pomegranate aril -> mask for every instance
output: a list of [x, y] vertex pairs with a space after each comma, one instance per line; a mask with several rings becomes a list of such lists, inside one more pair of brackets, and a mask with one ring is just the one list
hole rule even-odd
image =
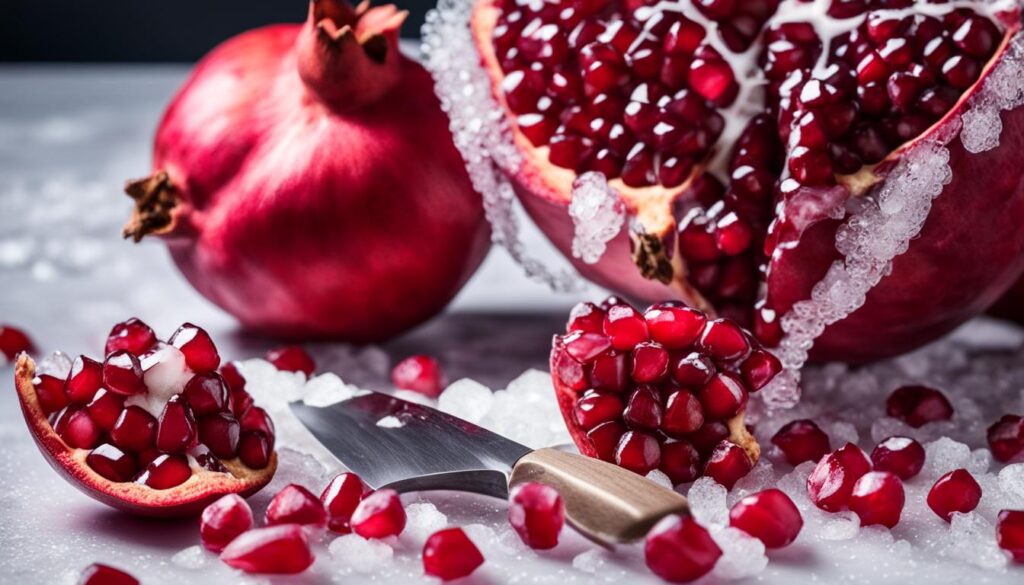
[[294, 574], [302, 572], [312, 564], [314, 560], [306, 534], [301, 526], [292, 523], [250, 530], [238, 536], [221, 552], [220, 559], [230, 566], [251, 573], [286, 574]]
[[859, 517], [861, 526], [881, 525], [891, 528], [898, 524], [904, 504], [905, 496], [902, 481], [893, 473], [885, 471], [871, 471], [864, 475], [855, 482], [848, 504], [849, 508]]
[[73, 363], [66, 382], [65, 391], [69, 401], [76, 404], [84, 404], [90, 402], [103, 383], [103, 365], [85, 356], [79, 356]]
[[729, 437], [730, 432], [727, 426], [721, 421], [706, 421], [704, 425], [694, 433], [687, 435], [686, 440], [690, 442], [704, 458], [709, 457], [721, 441]]
[[965, 513], [972, 511], [977, 507], [982, 495], [982, 489], [972, 475], [964, 469], [958, 469], [945, 474], [937, 480], [930, 490], [927, 497], [927, 504], [938, 516], [949, 523], [954, 512]]
[[999, 40], [1000, 34], [993, 24], [987, 19], [975, 16], [966, 18], [960, 26], [952, 33], [951, 38], [958, 48], [968, 55], [975, 58], [984, 59], [990, 56]]
[[716, 372], [716, 368], [710, 359], [696, 352], [692, 352], [674, 361], [672, 365], [672, 377], [682, 388], [698, 390], [710, 382]]
[[424, 570], [425, 574], [445, 581], [459, 579], [470, 575], [484, 562], [484, 558], [477, 547], [468, 537], [462, 529], [457, 527], [440, 530], [431, 535], [425, 542], [422, 554]]
[[316, 365], [314, 360], [302, 346], [294, 345], [275, 348], [267, 352], [265, 359], [281, 371], [300, 372], [304, 374], [308, 377], [311, 377], [315, 371]]
[[700, 209], [694, 209], [679, 223], [678, 239], [679, 252], [687, 259], [694, 262], [708, 262], [716, 260], [721, 256], [712, 228], [707, 218]]
[[29, 353], [33, 351], [33, 345], [30, 339], [21, 329], [8, 325], [4, 325], [0, 324], [0, 355], [2, 355], [8, 360], [14, 360], [20, 353], [24, 352]]
[[327, 524], [327, 513], [321, 501], [305, 487], [295, 484], [289, 484], [279, 491], [273, 498], [267, 508], [265, 519], [267, 525], [288, 524], [295, 524], [322, 527]]
[[595, 389], [616, 392], [622, 392], [626, 387], [628, 382], [627, 355], [609, 350], [595, 358], [593, 362], [588, 365], [588, 378], [590, 386]]
[[594, 391], [587, 391], [577, 401], [574, 409], [574, 413], [577, 424], [584, 430], [590, 430], [605, 422], [621, 419], [624, 408], [623, 402], [618, 396], [608, 393], [601, 393]]
[[930, 422], [952, 419], [953, 414], [953, 408], [946, 397], [938, 390], [924, 386], [914, 385], [897, 388], [886, 400], [886, 412], [888, 416], [902, 420], [912, 427], [918, 428]]
[[367, 496], [358, 504], [351, 517], [351, 524], [353, 531], [365, 538], [385, 538], [391, 536], [396, 536], [402, 532], [406, 523], [406, 514], [396, 491], [389, 489], [381, 489]]
[[575, 391], [583, 390], [588, 387], [589, 383], [588, 377], [583, 366], [569, 355], [562, 344], [561, 338], [556, 335], [553, 340], [552, 361], [551, 366], [552, 374], [564, 385]]
[[756, 392], [768, 384], [782, 369], [782, 364], [774, 354], [763, 349], [755, 349], [741, 365], [740, 370], [747, 389], [751, 392]]
[[712, 419], [721, 420], [732, 418], [745, 407], [748, 399], [748, 394], [739, 378], [728, 372], [721, 372], [714, 375], [710, 381], [699, 391], [699, 398], [705, 414]]
[[679, 304], [669, 303], [662, 303], [651, 306], [645, 313], [644, 318], [648, 327], [650, 338], [667, 349], [678, 350], [691, 346], [702, 332], [707, 321], [702, 312]]
[[40, 406], [47, 415], [58, 411], [68, 405], [68, 398], [65, 392], [65, 380], [46, 374], [37, 375], [33, 380], [33, 386], [35, 390], [36, 397], [39, 402]]
[[270, 442], [272, 448], [276, 434], [274, 425], [272, 420], [264, 409], [260, 407], [251, 407], [240, 420], [241, 428], [244, 431], [258, 431], [265, 435]]
[[795, 466], [807, 461], [817, 462], [831, 450], [829, 437], [816, 423], [808, 419], [800, 419], [786, 424], [772, 437], [771, 442], [781, 450], [786, 460], [790, 465]]
[[696, 346], [717, 360], [730, 361], [744, 357], [750, 350], [750, 345], [748, 337], [738, 325], [730, 319], [720, 318], [708, 322]]
[[587, 432], [586, 436], [597, 458], [605, 461], [614, 462], [618, 444], [626, 429], [624, 425], [617, 421], [611, 421], [600, 424]]
[[745, 450], [738, 445], [727, 440], [722, 440], [714, 449], [705, 464], [704, 475], [713, 479], [727, 489], [731, 489], [737, 481], [748, 474], [753, 467], [753, 463]]
[[605, 312], [592, 302], [582, 302], [575, 305], [570, 312], [566, 327], [567, 332], [581, 331], [591, 333], [603, 333], [603, 324], [605, 316]]
[[871, 470], [871, 462], [859, 447], [848, 442], [846, 445], [822, 458], [808, 478], [807, 483], [808, 494], [812, 502], [822, 510], [834, 512], [847, 507], [855, 482]]
[[220, 374], [229, 392], [231, 409], [236, 418], [239, 418], [245, 414], [253, 404], [253, 400], [245, 389], [246, 382], [244, 378], [239, 372], [236, 364], [233, 362], [224, 365], [220, 370]]
[[141, 407], [132, 405], [125, 408], [120, 414], [110, 432], [111, 442], [116, 446], [129, 452], [138, 453], [149, 447], [153, 446], [156, 438], [157, 420]]
[[147, 465], [145, 469], [136, 481], [157, 490], [170, 489], [186, 482], [192, 474], [188, 461], [185, 456], [174, 454], [164, 454], [159, 456]]
[[195, 416], [200, 417], [211, 415], [229, 410], [230, 398], [227, 388], [221, 376], [215, 373], [196, 374], [187, 382], [182, 395]]
[[226, 413], [219, 413], [198, 419], [198, 438], [217, 457], [223, 459], [233, 459], [237, 455], [240, 436], [240, 425], [233, 415]]
[[131, 318], [123, 322], [116, 324], [111, 330], [106, 341], [104, 355], [106, 356], [121, 350], [127, 351], [137, 356], [144, 354], [156, 344], [157, 338], [153, 330], [144, 322], [136, 318]]
[[661, 430], [667, 435], [679, 438], [699, 430], [704, 423], [705, 418], [703, 406], [695, 395], [685, 390], [680, 390], [672, 393], [665, 399], [665, 408], [661, 424]]
[[735, 504], [729, 513], [730, 525], [741, 530], [762, 541], [766, 548], [772, 549], [785, 547], [793, 542], [799, 534], [803, 525], [802, 516], [790, 497], [780, 490], [775, 488], [762, 491], [744, 498]]
[[203, 510], [200, 521], [200, 536], [203, 547], [210, 551], [219, 553], [237, 537], [252, 528], [254, 524], [252, 511], [247, 502], [237, 494], [228, 494], [209, 505]]
[[941, 72], [947, 83], [951, 86], [958, 89], [965, 89], [971, 86], [979, 77], [981, 68], [977, 62], [967, 57], [960, 55], [955, 55], [949, 59], [942, 65]]
[[702, 464], [700, 454], [694, 446], [684, 439], [677, 441], [668, 441], [661, 446], [661, 460], [659, 468], [671, 481], [675, 485], [686, 483], [696, 480], [700, 475]]
[[691, 88], [710, 102], [718, 106], [727, 106], [735, 100], [739, 88], [729, 64], [718, 56], [708, 56], [699, 58], [693, 60], [690, 66], [688, 80]]
[[604, 335], [596, 333], [588, 333], [580, 331], [576, 331], [568, 334], [561, 339], [561, 342], [564, 347], [566, 352], [575, 360], [581, 363], [588, 363], [592, 361], [599, 355], [607, 350], [611, 345], [609, 338]]
[[351, 532], [350, 522], [353, 514], [360, 501], [372, 491], [361, 479], [357, 474], [346, 472], [337, 476], [329, 483], [320, 496], [320, 500], [327, 513], [327, 526], [331, 531], [344, 534]]
[[663, 409], [658, 391], [651, 386], [639, 386], [630, 396], [621, 417], [630, 428], [652, 431], [659, 428], [662, 421]]
[[791, 174], [799, 183], [809, 186], [831, 185], [834, 181], [832, 162], [827, 152], [811, 149], [803, 146], [799, 146], [793, 150], [788, 163], [788, 167]]
[[509, 499], [508, 519], [510, 524], [524, 543], [533, 549], [544, 550], [554, 548], [558, 543], [560, 533], [564, 524], [564, 505], [561, 497], [554, 488], [535, 482], [526, 482], [512, 488]]
[[696, 580], [710, 572], [723, 553], [706, 529], [701, 526], [689, 515], [669, 515], [658, 522], [646, 536], [644, 550], [645, 563], [651, 571], [666, 581], [675, 582], [687, 582]]
[[631, 378], [638, 383], [650, 383], [659, 381], [668, 373], [669, 355], [665, 348], [655, 342], [644, 342], [637, 345], [632, 352], [632, 365]]
[[996, 537], [998, 546], [1004, 550], [1016, 563], [1024, 563], [1024, 511], [1014, 510], [1001, 510], [998, 516], [996, 526]]
[[124, 350], [118, 350], [108, 355], [104, 361], [102, 367], [103, 386], [113, 392], [127, 396], [145, 392], [146, 388], [143, 378], [143, 372], [140, 361], [135, 355]]
[[391, 376], [393, 385], [397, 388], [417, 392], [432, 397], [438, 396], [446, 385], [446, 378], [440, 364], [435, 358], [425, 355], [413, 355], [402, 360], [392, 369]]
[[135, 459], [113, 445], [105, 443], [100, 445], [91, 451], [86, 457], [86, 462], [90, 468], [103, 477], [111, 481], [120, 482], [130, 481], [136, 474], [138, 468]]
[[615, 450], [615, 463], [637, 474], [644, 475], [657, 468], [660, 462], [660, 444], [656, 437], [650, 434], [639, 431], [629, 430], [622, 435]]
[[129, 574], [116, 568], [104, 564], [94, 563], [84, 569], [78, 581], [78, 585], [139, 585], [139, 581]]
[[270, 459], [271, 449], [269, 440], [264, 433], [257, 431], [246, 431], [241, 433], [238, 446], [238, 455], [245, 466], [254, 469], [264, 469], [268, 464]]
[[1024, 418], [1016, 415], [1004, 415], [1001, 419], [987, 429], [987, 439], [989, 447], [993, 455], [998, 461], [1006, 463], [1013, 462], [1020, 462], [1024, 457]]
[[903, 480], [909, 479], [917, 475], [923, 467], [925, 460], [925, 451], [921, 444], [915, 440], [907, 437], [894, 436], [886, 439], [879, 443], [873, 450], [871, 454], [871, 460], [876, 470], [892, 472]]
[[190, 323], [185, 323], [171, 336], [168, 343], [183, 352], [187, 366], [196, 373], [207, 373], [216, 371], [220, 363], [220, 357], [212, 340], [205, 330]]
[[161, 451], [167, 453], [181, 453], [194, 446], [198, 434], [196, 421], [191, 411], [180, 395], [171, 397], [165, 406], [159, 419], [156, 437], [156, 447]]
[[54, 428], [63, 441], [73, 448], [78, 449], [90, 449], [96, 446], [100, 440], [101, 430], [92, 420], [85, 409], [73, 406], [68, 406], [58, 414], [54, 424]]

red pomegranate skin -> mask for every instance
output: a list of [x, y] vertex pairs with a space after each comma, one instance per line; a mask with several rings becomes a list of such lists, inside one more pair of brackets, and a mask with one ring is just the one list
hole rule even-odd
[[[231, 38], [203, 58], [168, 107], [156, 134], [153, 169], [166, 171], [177, 202], [168, 227], [159, 230], [180, 270], [197, 290], [252, 329], [285, 337], [334, 338], [357, 342], [383, 340], [424, 321], [440, 311], [478, 267], [489, 248], [489, 230], [479, 195], [474, 192], [435, 95], [429, 73], [398, 51], [398, 29], [407, 14], [389, 6], [353, 9], [339, 0], [314, 0], [306, 23], [267, 26]], [[364, 45], [354, 39], [375, 36]], [[352, 34], [343, 23], [356, 22]]]

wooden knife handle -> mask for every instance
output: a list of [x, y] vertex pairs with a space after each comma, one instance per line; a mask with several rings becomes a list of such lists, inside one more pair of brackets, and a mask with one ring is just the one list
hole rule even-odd
[[627, 470], [606, 462], [549, 448], [534, 451], [521, 458], [514, 466], [509, 482], [510, 488], [525, 482], [534, 481], [553, 487], [560, 493], [564, 502], [566, 518], [570, 525], [589, 539], [604, 545], [634, 541], [643, 538], [651, 527], [664, 516], [673, 513], [684, 513], [689, 510], [685, 497]]

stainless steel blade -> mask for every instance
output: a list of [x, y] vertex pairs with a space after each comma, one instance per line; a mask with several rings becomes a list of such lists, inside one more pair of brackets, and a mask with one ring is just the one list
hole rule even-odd
[[446, 489], [475, 492], [506, 498], [508, 475], [514, 463], [532, 449], [463, 420], [428, 407], [376, 392], [371, 392], [325, 407], [315, 407], [300, 403], [291, 403], [291, 409], [317, 439], [347, 467], [374, 488], [390, 487], [401, 492]]

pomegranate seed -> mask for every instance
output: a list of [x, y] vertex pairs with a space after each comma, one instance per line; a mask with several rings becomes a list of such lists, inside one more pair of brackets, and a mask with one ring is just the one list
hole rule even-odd
[[125, 408], [121, 413], [110, 432], [111, 443], [123, 450], [138, 453], [154, 445], [157, 427], [157, 422], [155, 418], [142, 408], [133, 405]]
[[310, 566], [314, 560], [306, 534], [301, 526], [293, 524], [285, 524], [250, 530], [238, 536], [221, 552], [220, 559], [230, 566], [251, 573], [286, 574], [294, 574], [302, 572]]
[[288, 524], [295, 524], [322, 527], [326, 525], [327, 519], [327, 513], [321, 501], [306, 488], [296, 484], [289, 484], [275, 495], [268, 506], [265, 519], [267, 525]]
[[197, 436], [197, 427], [195, 419], [187, 405], [179, 395], [171, 397], [164, 407], [158, 423], [155, 446], [161, 451], [167, 453], [181, 453], [194, 446]]
[[741, 530], [761, 540], [767, 548], [772, 549], [785, 547], [793, 542], [799, 534], [803, 525], [802, 516], [792, 500], [785, 493], [778, 489], [768, 489], [746, 497], [734, 505], [730, 512], [730, 525]]
[[433, 397], [438, 396], [446, 385], [446, 379], [438, 361], [432, 357], [424, 355], [413, 355], [399, 362], [393, 369], [391, 374], [392, 382], [396, 388], [409, 390]]
[[723, 361], [729, 361], [741, 358], [749, 352], [750, 346], [747, 336], [734, 321], [727, 319], [716, 319], [708, 322], [698, 342], [698, 347], [715, 359]]
[[350, 522], [353, 514], [360, 501], [372, 491], [361, 479], [357, 474], [347, 472], [338, 475], [330, 482], [321, 494], [320, 499], [328, 515], [328, 528], [333, 532], [345, 534], [351, 532]]
[[33, 351], [33, 344], [26, 334], [21, 330], [15, 327], [8, 325], [0, 325], [0, 354], [3, 354], [7, 360], [14, 360], [21, 352], [30, 353]]
[[274, 425], [272, 420], [263, 408], [259, 407], [251, 407], [240, 420], [241, 428], [244, 431], [258, 431], [267, 437], [272, 447], [276, 434]]
[[216, 414], [230, 409], [230, 396], [224, 381], [221, 376], [215, 373], [195, 374], [187, 383], [182, 394], [195, 416], [200, 417]]
[[238, 371], [236, 364], [233, 362], [224, 365], [220, 370], [220, 374], [229, 391], [230, 397], [229, 403], [233, 414], [238, 418], [244, 415], [252, 405], [253, 401], [250, 395], [246, 392], [245, 387], [246, 383], [244, 378]]
[[994, 457], [1001, 462], [1019, 462], [1024, 459], [1024, 418], [1016, 415], [1005, 415], [987, 430], [987, 440]]
[[871, 471], [864, 475], [855, 482], [848, 504], [851, 511], [857, 514], [862, 526], [875, 525], [882, 525], [892, 529], [899, 522], [905, 499], [903, 484], [899, 477], [888, 471]]
[[553, 340], [553, 345], [551, 369], [553, 374], [566, 386], [575, 391], [579, 391], [588, 387], [588, 378], [582, 365], [571, 357], [565, 350], [562, 344], [560, 337], [555, 336]]
[[104, 355], [106, 356], [118, 351], [126, 351], [137, 356], [146, 353], [157, 343], [157, 338], [153, 330], [144, 322], [136, 318], [131, 318], [123, 322], [116, 324], [111, 330], [106, 341]]
[[793, 150], [788, 163], [789, 170], [793, 177], [801, 184], [811, 186], [831, 185], [834, 181], [832, 161], [826, 152], [808, 148], [803, 146], [799, 146]]
[[738, 91], [738, 87], [731, 68], [722, 58], [697, 58], [691, 63], [689, 73], [689, 83], [692, 89], [714, 104], [720, 106], [726, 106], [732, 103], [735, 99]]
[[484, 558], [478, 549], [461, 528], [456, 527], [441, 530], [431, 535], [425, 542], [422, 555], [424, 570], [427, 575], [439, 578], [446, 581], [462, 578], [471, 574], [484, 562]]
[[838, 511], [847, 506], [855, 482], [872, 469], [870, 461], [860, 448], [850, 442], [841, 448], [823, 457], [809, 476], [807, 482], [808, 493], [813, 503], [823, 510], [833, 512]]
[[699, 477], [701, 469], [701, 461], [700, 454], [694, 446], [686, 440], [665, 442], [661, 449], [661, 462], [659, 469], [668, 476], [674, 485], [691, 482]]
[[198, 438], [216, 456], [223, 459], [232, 459], [237, 455], [240, 437], [240, 426], [237, 420], [230, 413], [219, 413], [206, 417], [200, 418], [198, 422]]
[[876, 470], [892, 472], [903, 480], [909, 479], [917, 475], [923, 467], [925, 460], [925, 452], [920, 443], [913, 439], [906, 437], [893, 436], [884, 440], [875, 447], [871, 454], [871, 459]]
[[626, 388], [628, 380], [627, 355], [609, 350], [596, 358], [589, 366], [589, 383], [594, 389], [621, 392]]
[[641, 386], [630, 396], [622, 416], [624, 421], [632, 428], [641, 429], [651, 431], [655, 430], [661, 425], [663, 410], [657, 390], [649, 386]]
[[247, 431], [241, 433], [238, 446], [238, 455], [245, 466], [251, 469], [263, 469], [268, 465], [270, 458], [271, 451], [268, 438], [262, 432], [254, 431]]
[[695, 262], [708, 262], [716, 260], [720, 257], [721, 253], [716, 242], [709, 220], [705, 217], [701, 209], [694, 209], [680, 222], [678, 233], [679, 241], [678, 245], [682, 255], [689, 260]]
[[747, 393], [738, 377], [728, 372], [721, 372], [712, 377], [711, 381], [700, 390], [699, 397], [705, 413], [711, 418], [721, 420], [732, 418], [745, 407], [748, 397]]
[[106, 443], [94, 448], [86, 458], [86, 463], [97, 473], [108, 480], [118, 482], [128, 482], [135, 476], [138, 469], [134, 458], [112, 445]]
[[87, 412], [95, 424], [102, 430], [108, 432], [112, 429], [123, 409], [125, 399], [123, 396], [110, 392], [105, 389], [100, 389], [95, 395], [93, 399], [86, 407]]
[[741, 365], [741, 372], [745, 385], [750, 392], [756, 392], [768, 384], [782, 369], [782, 365], [778, 358], [771, 353], [762, 349], [755, 349]]
[[696, 580], [711, 571], [723, 553], [705, 528], [701, 527], [691, 516], [669, 515], [658, 522], [646, 536], [644, 551], [646, 565], [654, 573], [666, 581], [675, 582], [687, 582]]
[[237, 537], [252, 528], [254, 524], [252, 511], [247, 502], [237, 494], [228, 494], [206, 507], [202, 512], [200, 524], [200, 536], [203, 547], [214, 552], [220, 552]]
[[33, 386], [35, 390], [36, 397], [45, 414], [50, 414], [56, 412], [68, 405], [68, 398], [65, 392], [65, 380], [46, 374], [36, 376], [33, 380]]
[[640, 343], [648, 340], [649, 336], [646, 322], [640, 314], [631, 306], [622, 304], [613, 306], [608, 310], [603, 327], [604, 332], [609, 338], [613, 348], [622, 351], [631, 350]]
[[951, 419], [953, 415], [953, 407], [941, 392], [932, 388], [917, 385], [898, 387], [888, 398], [886, 404], [886, 411], [888, 416], [902, 420], [912, 427], [917, 428], [931, 422]]
[[711, 454], [722, 440], [726, 439], [730, 434], [728, 427], [723, 423], [719, 421], [708, 421], [697, 431], [685, 437], [697, 450], [704, 458], [710, 457]]
[[594, 450], [597, 458], [606, 461], [613, 462], [619, 442], [626, 430], [623, 424], [616, 421], [599, 424], [587, 433], [587, 438]]
[[996, 528], [997, 545], [1006, 551], [1014, 561], [1019, 563], [1024, 562], [1024, 511], [1010, 510], [1002, 510], [998, 516]]
[[294, 345], [275, 348], [267, 352], [265, 359], [281, 371], [297, 372], [301, 372], [305, 374], [307, 378], [312, 376], [315, 371], [316, 367], [315, 361], [303, 347]]
[[709, 358], [695, 352], [687, 355], [675, 361], [672, 365], [672, 378], [682, 387], [697, 390], [708, 384], [716, 373], [716, 368]]
[[570, 313], [566, 328], [566, 332], [580, 331], [591, 333], [602, 333], [604, 320], [605, 316], [605, 312], [594, 304], [589, 302], [581, 302], [574, 306]]
[[79, 356], [73, 363], [66, 382], [65, 391], [70, 402], [77, 404], [84, 404], [90, 402], [103, 383], [103, 367], [100, 363], [85, 356]]
[[980, 65], [976, 62], [967, 57], [960, 55], [955, 55], [949, 59], [942, 65], [941, 72], [948, 84], [954, 88], [963, 90], [969, 87], [976, 81], [980, 74]]
[[206, 331], [190, 323], [185, 323], [169, 338], [169, 344], [181, 350], [184, 355], [187, 366], [196, 373], [207, 373], [216, 371], [220, 363], [220, 357], [212, 340]]
[[728, 440], [722, 440], [716, 446], [705, 464], [704, 475], [711, 478], [728, 489], [732, 489], [737, 481], [748, 474], [753, 467], [753, 463], [744, 449]]
[[615, 450], [615, 463], [622, 467], [641, 475], [645, 475], [659, 466], [660, 460], [660, 444], [654, 436], [643, 432], [629, 430], [622, 435]]
[[592, 361], [599, 355], [604, 352], [611, 346], [609, 338], [601, 334], [580, 332], [574, 332], [564, 336], [561, 340], [566, 352], [575, 360], [581, 363], [588, 363]]
[[101, 431], [85, 410], [70, 405], [59, 415], [55, 427], [59, 435], [70, 447], [78, 449], [90, 449], [96, 446], [99, 442]]
[[136, 481], [157, 490], [169, 489], [185, 483], [191, 476], [191, 470], [187, 460], [184, 455], [164, 454], [159, 456], [150, 463]]
[[929, 491], [927, 498], [928, 506], [940, 517], [950, 523], [953, 512], [968, 513], [976, 508], [982, 496], [982, 489], [972, 475], [964, 469], [958, 469], [947, 473], [938, 479]]
[[734, 256], [746, 251], [754, 237], [751, 228], [734, 213], [730, 212], [717, 222], [714, 233], [716, 247], [724, 254], [728, 256]]
[[669, 355], [667, 350], [659, 344], [652, 342], [643, 342], [636, 346], [632, 354], [632, 368], [631, 375], [634, 381], [641, 383], [650, 383], [659, 381], [668, 373]]
[[84, 569], [78, 581], [78, 585], [139, 585], [139, 581], [129, 574], [116, 568], [106, 565], [98, 563], [94, 563]]
[[139, 360], [135, 355], [123, 350], [118, 350], [107, 356], [102, 365], [102, 372], [103, 386], [113, 392], [127, 396], [147, 391], [143, 380], [143, 372]]
[[665, 434], [675, 437], [681, 437], [697, 431], [704, 423], [705, 418], [703, 408], [696, 395], [684, 390], [679, 390], [669, 395], [665, 402], [665, 410], [661, 424], [661, 429]]
[[590, 430], [605, 422], [617, 420], [621, 417], [625, 407], [622, 402], [615, 394], [601, 393], [594, 391], [588, 391], [577, 400], [574, 410], [575, 420], [583, 430]]
[[991, 55], [997, 43], [1000, 36], [992, 24], [986, 19], [975, 17], [966, 19], [953, 33], [951, 37], [954, 43], [967, 55], [977, 58], [984, 59]]
[[365, 538], [385, 538], [389, 536], [396, 536], [402, 532], [406, 523], [406, 514], [396, 491], [389, 489], [381, 489], [367, 496], [358, 504], [351, 517], [351, 526], [356, 533]]
[[831, 450], [830, 440], [827, 434], [811, 420], [807, 419], [793, 421], [785, 425], [772, 437], [771, 442], [781, 450], [786, 460], [790, 465], [795, 466], [807, 461], [817, 462]]
[[554, 488], [535, 482], [526, 482], [511, 489], [508, 514], [509, 522], [524, 543], [533, 549], [544, 550], [554, 548], [558, 543], [560, 533], [564, 524], [564, 506], [561, 497]]

